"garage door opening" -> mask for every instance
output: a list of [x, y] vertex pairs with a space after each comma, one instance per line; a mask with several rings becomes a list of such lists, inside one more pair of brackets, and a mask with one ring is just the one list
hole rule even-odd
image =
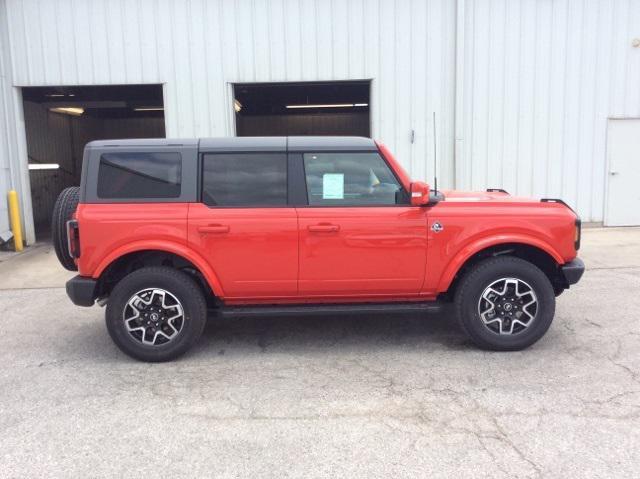
[[33, 212], [36, 236], [40, 240], [49, 236], [51, 215], [56, 198], [65, 187], [80, 185], [83, 150], [87, 142], [100, 139], [139, 138], [165, 137], [165, 126], [162, 89], [162, 85], [115, 85], [117, 86], [27, 87], [22, 89]]
[[234, 84], [234, 104], [237, 136], [340, 135], [370, 136], [370, 81], [345, 81], [340, 82], [269, 83], [257, 84]]

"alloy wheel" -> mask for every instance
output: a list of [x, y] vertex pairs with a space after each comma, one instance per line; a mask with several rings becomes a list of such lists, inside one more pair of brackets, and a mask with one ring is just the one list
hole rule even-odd
[[530, 285], [518, 278], [502, 278], [493, 282], [485, 288], [478, 302], [478, 312], [485, 327], [495, 334], [506, 335], [513, 335], [521, 333], [530, 327], [536, 318], [538, 307], [537, 297]]
[[184, 309], [179, 300], [172, 294], [164, 289], [156, 288], [148, 288], [135, 293], [126, 303], [123, 313], [123, 319], [127, 331], [133, 339], [145, 345], [154, 346], [164, 345], [172, 341], [178, 336], [184, 325]]

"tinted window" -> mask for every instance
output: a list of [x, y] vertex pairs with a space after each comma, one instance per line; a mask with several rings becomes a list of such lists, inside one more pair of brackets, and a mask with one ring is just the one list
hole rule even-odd
[[308, 153], [304, 154], [304, 163], [307, 187], [308, 201], [310, 205], [385, 205], [406, 204], [406, 198], [400, 185], [384, 160], [376, 153]]
[[144, 153], [132, 152], [118, 152], [101, 154], [98, 181], [98, 196], [102, 198], [176, 198], [180, 196], [181, 190], [181, 155], [177, 153], [149, 152]]
[[287, 204], [287, 173], [286, 155], [278, 153], [240, 153], [236, 154], [205, 154], [203, 162], [203, 202], [210, 206], [282, 206]]

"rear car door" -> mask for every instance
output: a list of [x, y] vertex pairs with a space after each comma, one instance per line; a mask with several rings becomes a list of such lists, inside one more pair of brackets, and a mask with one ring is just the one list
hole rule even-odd
[[391, 295], [396, 296], [418, 294], [423, 284], [426, 262], [427, 230], [426, 208], [411, 207], [407, 193], [378, 151], [308, 152], [298, 155], [304, 170], [304, 182], [306, 187], [307, 205], [298, 208], [300, 249], [299, 294], [303, 296], [355, 296], [362, 297]]
[[201, 153], [201, 201], [189, 206], [188, 241], [209, 263], [221, 282], [225, 298], [270, 298], [295, 296], [297, 292], [298, 258], [297, 217], [295, 208], [288, 206], [287, 181], [287, 159], [284, 142], [282, 151], [205, 151]]

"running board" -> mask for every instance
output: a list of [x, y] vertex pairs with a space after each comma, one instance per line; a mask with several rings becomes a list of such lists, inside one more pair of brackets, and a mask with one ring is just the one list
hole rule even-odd
[[420, 313], [431, 314], [440, 312], [443, 308], [443, 302], [432, 302], [362, 303], [334, 304], [310, 304], [243, 306], [225, 306], [211, 310], [211, 313], [224, 317], [230, 317], [281, 316], [297, 316], [320, 315], [348, 314], [413, 313]]

